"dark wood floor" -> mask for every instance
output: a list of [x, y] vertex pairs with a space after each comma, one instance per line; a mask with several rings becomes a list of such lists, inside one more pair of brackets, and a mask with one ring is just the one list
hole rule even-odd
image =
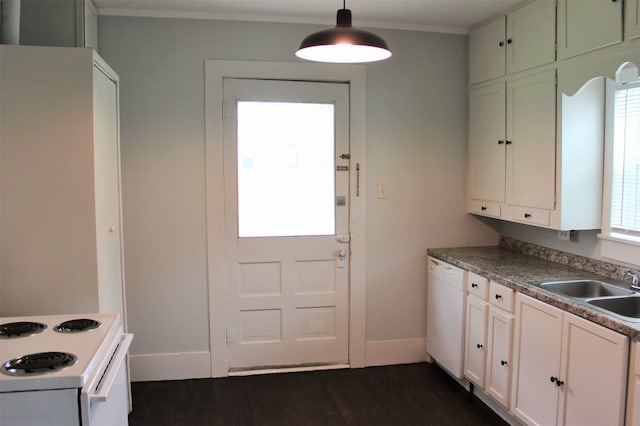
[[502, 425], [506, 424], [474, 396], [467, 392], [435, 365], [423, 363], [395, 366], [255, 376], [156, 382], [132, 383], [133, 411], [129, 417], [130, 426], [201, 425], [394, 425]]

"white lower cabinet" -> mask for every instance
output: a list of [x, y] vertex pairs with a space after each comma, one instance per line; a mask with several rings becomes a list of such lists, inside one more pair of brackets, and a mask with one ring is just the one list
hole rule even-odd
[[509, 408], [510, 396], [510, 388], [512, 373], [512, 356], [513, 328], [514, 318], [512, 314], [503, 311], [494, 307], [490, 307], [488, 317], [488, 337], [487, 344], [490, 349], [488, 353], [485, 386], [486, 392], [502, 405], [506, 408]]
[[465, 366], [464, 375], [472, 382], [481, 387], [484, 387], [485, 375], [485, 367], [487, 356], [487, 328], [488, 306], [486, 301], [470, 295], [467, 299], [466, 316], [466, 325]]
[[631, 346], [629, 372], [627, 403], [626, 425], [630, 426], [640, 426], [640, 350], [638, 341], [634, 341]]
[[516, 297], [516, 318], [513, 369], [512, 412], [527, 425], [623, 425], [628, 349], [628, 339], [623, 335], [519, 293]]
[[[468, 280], [470, 284], [467, 301], [465, 368], [465, 376], [472, 382], [483, 389], [499, 403], [509, 409], [509, 393], [511, 377], [511, 358], [513, 319], [512, 311], [513, 307], [513, 290], [496, 283], [490, 282], [485, 278], [469, 273]], [[474, 292], [472, 287], [474, 283], [479, 286], [480, 292]], [[484, 291], [485, 286], [489, 286], [488, 291]]]

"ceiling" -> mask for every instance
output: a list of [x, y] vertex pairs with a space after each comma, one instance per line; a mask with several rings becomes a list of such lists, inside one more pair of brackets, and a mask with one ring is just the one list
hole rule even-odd
[[[335, 25], [336, 11], [344, 6], [342, 0], [93, 0], [102, 15], [198, 18], [209, 19], [321, 24], [330, 27]], [[347, 0], [346, 7], [352, 10], [354, 26], [454, 33], [467, 33], [468, 28], [489, 18], [515, 5], [523, 2], [523, 0]]]

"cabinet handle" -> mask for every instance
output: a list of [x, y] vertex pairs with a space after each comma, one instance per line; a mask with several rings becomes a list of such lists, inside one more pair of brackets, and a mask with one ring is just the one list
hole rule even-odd
[[531, 214], [527, 213], [525, 213], [524, 216], [524, 218], [528, 218], [527, 219], [531, 217]]
[[507, 40], [507, 44], [512, 44], [513, 40], [510, 38], [508, 39]]
[[486, 211], [487, 209], [487, 207], [485, 206], [481, 206], [481, 211]]
[[498, 140], [498, 145], [504, 144], [505, 142], [506, 141], [500, 140]]
[[508, 363], [507, 361], [503, 360], [501, 360], [500, 363], [502, 366], [506, 366]]
[[483, 347], [483, 345], [481, 344], [477, 344], [477, 348], [480, 349], [484, 348]]
[[498, 300], [502, 299], [502, 295], [500, 294], [496, 294], [495, 297], [496, 300]]
[[478, 284], [476, 283], [472, 283], [471, 286], [473, 288], [478, 288]]

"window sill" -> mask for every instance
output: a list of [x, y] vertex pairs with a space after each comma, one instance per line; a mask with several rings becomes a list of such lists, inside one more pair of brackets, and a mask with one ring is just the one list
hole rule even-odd
[[601, 256], [614, 260], [627, 263], [633, 265], [640, 266], [640, 238], [627, 236], [625, 235], [612, 233], [610, 234], [598, 234], [598, 237], [601, 241]]

